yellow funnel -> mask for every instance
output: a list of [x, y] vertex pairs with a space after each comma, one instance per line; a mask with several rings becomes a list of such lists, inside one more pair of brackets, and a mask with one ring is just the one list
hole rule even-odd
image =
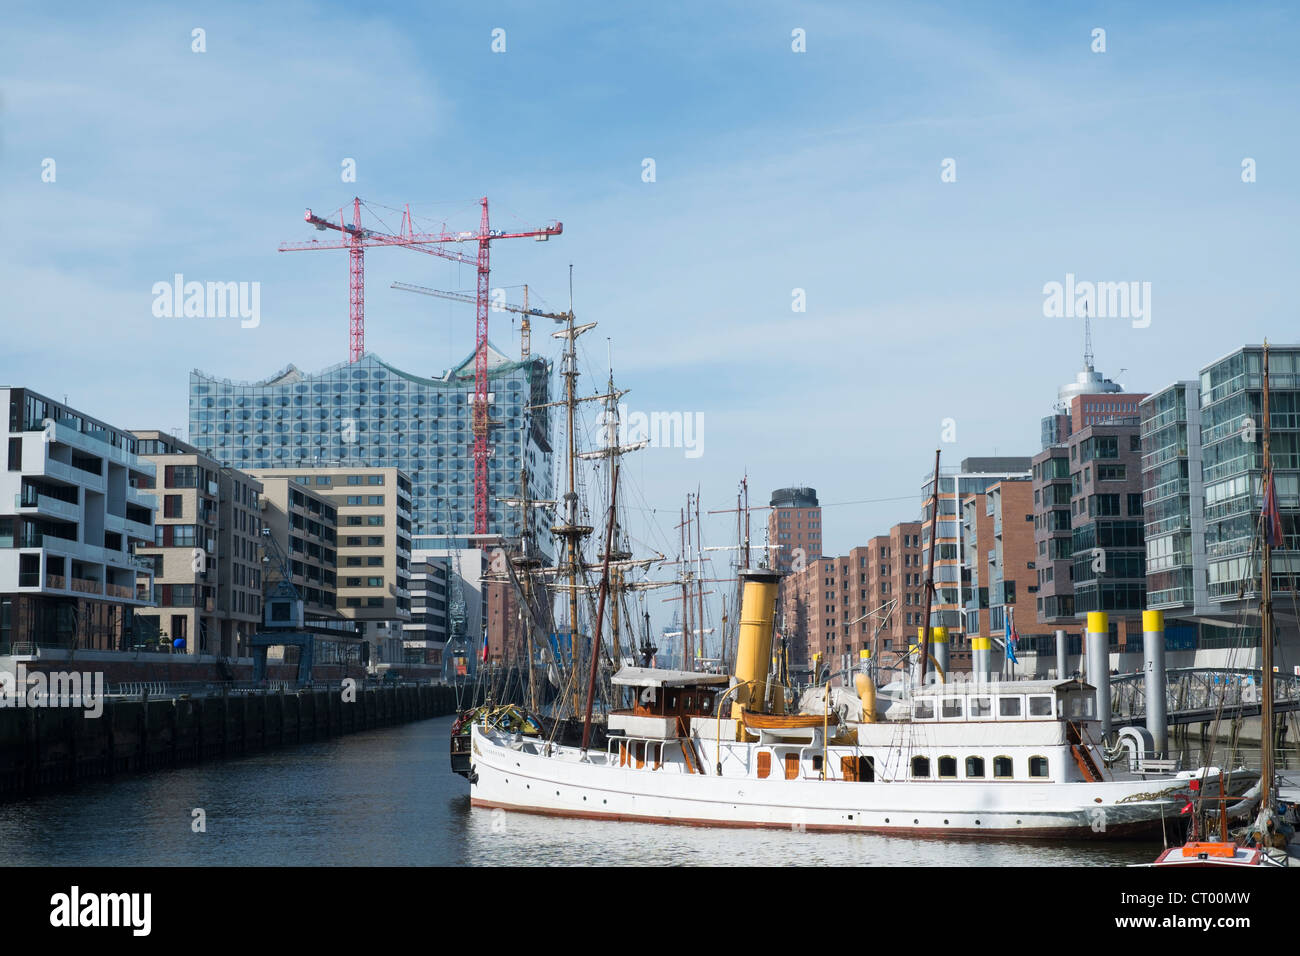
[[773, 570], [751, 569], [740, 572], [743, 589], [736, 661], [735, 677], [741, 685], [735, 692], [735, 700], [748, 711], [764, 712], [766, 708], [774, 626], [775, 607], [781, 574]]
[[876, 723], [876, 705], [877, 697], [875, 684], [868, 674], [860, 672], [855, 675], [855, 686], [859, 697], [862, 703], [862, 723]]

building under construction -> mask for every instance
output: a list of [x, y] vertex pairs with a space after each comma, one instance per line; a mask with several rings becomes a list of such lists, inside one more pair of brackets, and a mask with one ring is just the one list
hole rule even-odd
[[[445, 548], [451, 539], [474, 532], [473, 400], [474, 356], [435, 379], [400, 370], [369, 352], [355, 362], [338, 364], [312, 375], [291, 366], [264, 380], [240, 383], [195, 370], [190, 374], [189, 429], [191, 444], [225, 465], [246, 470], [322, 466], [396, 467], [411, 477], [412, 529], [415, 550]], [[550, 364], [539, 356], [513, 362], [489, 344], [490, 489], [487, 534], [516, 540], [522, 531], [521, 509], [506, 502], [510, 499], [553, 500], [552, 444], [547, 414], [528, 410], [549, 401]]]

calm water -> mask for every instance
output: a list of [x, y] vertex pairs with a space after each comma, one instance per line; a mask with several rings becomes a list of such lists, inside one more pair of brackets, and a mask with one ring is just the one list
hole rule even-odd
[[[866, 835], [727, 830], [558, 819], [469, 808], [467, 781], [448, 770], [450, 716], [244, 758], [87, 784], [18, 803], [0, 804], [0, 865], [584, 865], [758, 864], [763, 865], [1113, 865], [1152, 860], [1160, 844], [1109, 843], [1052, 845], [903, 839]], [[192, 810], [206, 810], [206, 833], [191, 832]]]

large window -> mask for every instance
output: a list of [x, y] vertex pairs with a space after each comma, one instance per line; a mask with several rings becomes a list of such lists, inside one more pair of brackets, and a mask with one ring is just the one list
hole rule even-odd
[[1047, 758], [1043, 756], [1031, 756], [1029, 759], [1029, 773], [1030, 777], [1035, 777], [1044, 778], [1049, 776]]
[[941, 778], [955, 778], [957, 775], [957, 761], [955, 757], [949, 756], [941, 756], [938, 760], [938, 776]]
[[1013, 777], [1013, 760], [1008, 756], [996, 756], [993, 760], [993, 774], [994, 778], [1009, 778]]
[[930, 762], [928, 758], [923, 756], [917, 756], [912, 758], [911, 763], [911, 775], [915, 778], [930, 778]]
[[967, 778], [983, 778], [985, 775], [985, 760], [981, 757], [967, 757], [965, 763], [965, 774]]
[[1053, 715], [1053, 698], [1050, 696], [1042, 696], [1036, 695], [1029, 698], [1029, 710], [1030, 716], [1045, 717], [1049, 717]]

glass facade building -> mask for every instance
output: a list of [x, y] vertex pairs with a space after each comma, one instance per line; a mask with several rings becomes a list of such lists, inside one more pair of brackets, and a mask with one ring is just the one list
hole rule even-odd
[[1147, 562], [1147, 602], [1150, 609], [1204, 613], [1208, 611], [1205, 583], [1204, 492], [1202, 482], [1200, 395], [1198, 381], [1177, 382], [1149, 396], [1141, 405], [1142, 474]]
[[[472, 455], [473, 356], [438, 379], [422, 377], [397, 369], [369, 352], [354, 364], [343, 363], [309, 375], [292, 366], [267, 379], [242, 384], [196, 371], [190, 372], [189, 443], [223, 464], [244, 470], [314, 466], [396, 467], [411, 477], [412, 527], [415, 549], [446, 547], [447, 536], [473, 533], [474, 465]], [[489, 346], [489, 419], [496, 424], [490, 433], [488, 533], [513, 537], [521, 532], [521, 510], [500, 499], [521, 497], [525, 481], [531, 499], [554, 499], [551, 439], [547, 411], [528, 411], [528, 407], [549, 401], [550, 365], [542, 358], [513, 362]], [[536, 514], [535, 526], [542, 527], [546, 518]]]
[[[1262, 490], [1263, 446], [1259, 430], [1262, 425], [1262, 346], [1245, 346], [1203, 369], [1199, 380], [1207, 592], [1211, 604], [1233, 604], [1243, 586], [1248, 600], [1258, 593], [1259, 549], [1253, 545], [1259, 524]], [[1300, 536], [1297, 525], [1300, 515], [1300, 346], [1269, 348], [1271, 455], [1277, 483], [1277, 499], [1284, 536], [1283, 547], [1275, 549], [1272, 562], [1274, 592], [1295, 592], [1300, 573]], [[1281, 594], [1277, 599], [1291, 603]]]

